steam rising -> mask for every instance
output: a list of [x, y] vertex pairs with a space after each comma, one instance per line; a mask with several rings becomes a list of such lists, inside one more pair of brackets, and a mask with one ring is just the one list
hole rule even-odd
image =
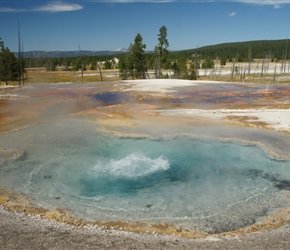
[[17, 160], [10, 160], [0, 166], [0, 185], [29, 196], [36, 205], [52, 209], [60, 207], [79, 217], [94, 220], [142, 220], [156, 222], [165, 221], [193, 228], [197, 227], [209, 231], [233, 230], [253, 221], [270, 208], [289, 206], [290, 200], [282, 198], [283, 194], [282, 190], [290, 188], [289, 161], [276, 161], [266, 156], [265, 152], [258, 147], [229, 142], [222, 142], [206, 139], [195, 139], [185, 136], [158, 139], [149, 139], [121, 138], [96, 132], [95, 124], [73, 119], [48, 122], [24, 129], [1, 135], [0, 147], [17, 148], [25, 153]]

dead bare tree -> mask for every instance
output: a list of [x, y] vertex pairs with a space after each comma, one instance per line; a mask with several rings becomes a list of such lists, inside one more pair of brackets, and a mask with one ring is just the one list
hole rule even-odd
[[251, 47], [249, 45], [248, 56], [248, 75], [250, 75], [251, 69], [252, 55]]
[[247, 79], [246, 74], [246, 67], [244, 65], [243, 69], [243, 73], [242, 71], [243, 77], [243, 81], [244, 83], [245, 79]]
[[20, 29], [19, 22], [18, 23], [18, 78], [19, 86], [21, 86], [21, 81], [23, 84], [24, 85], [23, 75], [22, 60], [21, 43], [20, 33]]
[[4, 43], [1, 38], [0, 36], [0, 83], [1, 85], [1, 80], [2, 76], [1, 74], [2, 72], [1, 73], [2, 67], [2, 53], [4, 49]]
[[84, 70], [83, 63], [83, 56], [80, 45], [79, 44], [79, 48], [81, 60], [81, 79], [83, 79], [83, 68]]
[[286, 68], [287, 60], [288, 54], [287, 56], [288, 52], [288, 37], [286, 41], [286, 46], [285, 53], [284, 62], [283, 73], [286, 73]]
[[259, 59], [258, 62], [255, 68], [253, 76], [253, 81], [257, 75], [259, 79], [260, 76], [259, 73], [260, 61]]
[[276, 76], [277, 66], [277, 62], [276, 62], [274, 70], [273, 81], [273, 85], [276, 81]]
[[235, 65], [237, 56], [233, 58], [232, 61], [233, 62], [231, 72], [231, 79], [233, 79], [233, 76], [236, 68]]
[[265, 64], [265, 59], [262, 59], [261, 73], [261, 76], [263, 76]]
[[97, 64], [99, 71], [101, 79], [102, 83], [103, 81], [102, 72], [101, 69], [101, 65], [100, 67], [101, 62], [99, 61], [98, 60]]

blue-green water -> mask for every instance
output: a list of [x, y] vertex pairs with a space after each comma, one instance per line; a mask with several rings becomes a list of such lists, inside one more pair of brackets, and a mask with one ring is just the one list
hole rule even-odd
[[36, 126], [23, 130], [1, 135], [0, 147], [21, 149], [25, 155], [18, 160], [5, 162], [0, 168], [0, 186], [28, 195], [36, 205], [51, 208], [61, 207], [80, 217], [95, 220], [115, 220], [167, 222], [213, 232], [225, 231], [252, 224], [261, 217], [289, 205], [289, 200], [284, 197], [290, 190], [290, 162], [274, 159], [266, 155], [264, 151], [256, 146], [237, 143], [179, 137], [152, 139], [120, 138], [97, 132], [96, 125], [74, 121], [59, 121]]

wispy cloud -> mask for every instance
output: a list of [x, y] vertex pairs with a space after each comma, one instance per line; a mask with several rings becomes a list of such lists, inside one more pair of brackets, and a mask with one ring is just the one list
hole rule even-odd
[[0, 12], [12, 13], [13, 12], [48, 12], [53, 13], [60, 12], [75, 11], [83, 9], [83, 6], [79, 5], [81, 4], [71, 3], [65, 3], [60, 1], [56, 1], [51, 3], [34, 8], [21, 9], [13, 8], [1, 8], [0, 6]]
[[232, 17], [237, 15], [237, 13], [236, 12], [232, 12], [227, 15], [230, 17]]
[[83, 9], [84, 8], [80, 5], [75, 3], [68, 3], [58, 2], [54, 2], [46, 5], [41, 6], [34, 9], [32, 10], [35, 11], [53, 12], [62, 12], [71, 11], [75, 11]]
[[248, 4], [257, 5], [271, 5], [275, 7], [276, 8], [280, 8], [282, 4], [283, 5], [286, 4], [290, 4], [290, 0], [234, 0], [235, 2], [239, 2]]
[[191, 3], [206, 3], [223, 2], [231, 2], [235, 0], [91, 0], [91, 2], [108, 3], [142, 3], [140, 2], [147, 3], [173, 3], [171, 2], [180, 3], [184, 2]]
[[116, 3], [130, 3], [141, 2], [156, 3], [160, 3], [177, 2], [189, 2], [193, 0], [184, 1], [182, 0], [183, 1], [173, 0], [93, 0], [93, 2], [99, 2]]
[[156, 3], [161, 2], [159, 3], [166, 2], [198, 2], [202, 3], [202, 2], [206, 3], [213, 2], [211, 3], [218, 2], [239, 2], [248, 4], [261, 5], [272, 5], [274, 6], [286, 4], [290, 4], [290, 0], [93, 0], [91, 1], [98, 2], [102, 2], [121, 3], [125, 3], [144, 2], [149, 2], [147, 3], [153, 2], [151, 3], [156, 2]]
[[162, 3], [175, 2], [179, 2], [206, 3], [220, 3], [224, 2], [225, 3], [234, 2], [238, 2], [246, 4], [257, 5], [271, 5], [275, 7], [275, 8], [279, 8], [283, 5], [288, 4], [290, 4], [290, 0], [89, 0], [93, 2], [112, 3], [136, 3], [140, 2], [155, 3]]
[[22, 9], [8, 8], [1, 8], [0, 6], [0, 13], [3, 12], [9, 13], [14, 12], [23, 12], [28, 11], [26, 9]]
[[[88, 2], [111, 3], [136, 3], [141, 2], [154, 3], [187, 2], [197, 3], [195, 2], [204, 3], [218, 3], [225, 2], [223, 3], [232, 2], [237, 2], [245, 4], [256, 5], [268, 5], [272, 6], [277, 9], [281, 8], [283, 5], [290, 4], [290, 0], [85, 0]], [[52, 13], [61, 12], [75, 11], [83, 9], [83, 6], [75, 1], [72, 3], [61, 1], [52, 1], [52, 2], [33, 8], [28, 8], [24, 9], [22, 8], [18, 8], [0, 7], [0, 13], [3, 12], [9, 13], [16, 12], [48, 12]], [[230, 16], [234, 16], [237, 14], [233, 12], [228, 14]], [[31, 0], [31, 2], [37, 2], [32, 0]], [[30, 3], [30, 0], [26, 1]], [[80, 2], [82, 1], [76, 0]]]
[[271, 5], [290, 4], [290, 0], [89, 0], [92, 2], [103, 2], [120, 3], [124, 3], [143, 2], [149, 2], [147, 3], [154, 2], [199, 2], [203, 2], [207, 3], [212, 2], [212, 3], [217, 2], [238, 2], [250, 4], [263, 5]]

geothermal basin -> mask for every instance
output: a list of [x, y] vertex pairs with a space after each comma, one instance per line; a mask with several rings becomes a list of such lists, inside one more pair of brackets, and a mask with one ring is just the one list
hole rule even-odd
[[11, 190], [16, 196], [29, 200], [29, 207], [33, 206], [44, 217], [60, 220], [59, 212], [69, 216], [71, 224], [76, 217], [84, 221], [125, 227], [129, 230], [139, 231], [151, 229], [156, 231], [162, 224], [164, 234], [173, 231], [189, 236], [225, 233], [241, 230], [266, 227], [281, 219], [286, 223], [289, 219], [290, 197], [289, 124], [289, 102], [290, 88], [286, 86], [275, 86], [265, 93], [263, 85], [248, 85], [227, 83], [168, 80], [114, 82], [112, 83], [99, 83], [32, 85], [22, 88], [2, 90], [1, 108], [0, 163], [0, 202], [8, 209], [27, 212], [27, 205], [9, 197]]

